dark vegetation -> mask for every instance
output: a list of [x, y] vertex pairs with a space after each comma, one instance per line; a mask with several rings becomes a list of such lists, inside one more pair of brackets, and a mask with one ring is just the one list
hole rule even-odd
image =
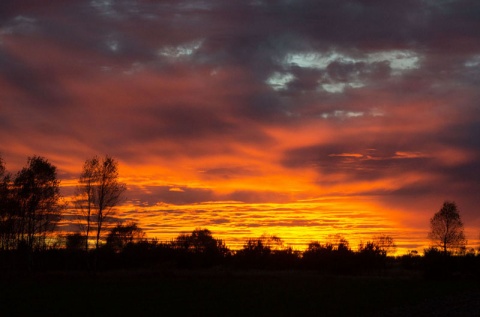
[[[274, 315], [278, 316], [307, 315], [320, 311], [325, 315], [367, 315], [388, 310], [399, 305], [418, 305], [423, 292], [440, 297], [470, 291], [479, 293], [480, 255], [473, 249], [467, 251], [462, 223], [455, 202], [446, 202], [430, 221], [433, 246], [420, 255], [415, 251], [394, 258], [395, 243], [389, 235], [377, 236], [353, 249], [345, 237], [337, 236], [326, 244], [313, 240], [303, 252], [284, 246], [281, 237], [265, 235], [247, 240], [240, 250], [231, 250], [207, 229], [199, 228], [190, 233], [181, 234], [171, 241], [149, 240], [135, 222], [120, 223], [106, 231], [106, 225], [126, 186], [118, 181], [117, 161], [107, 156], [87, 160], [80, 178], [75, 206], [78, 213], [81, 231], [61, 237], [54, 230], [65, 207], [61, 200], [55, 167], [42, 157], [29, 157], [26, 167], [15, 175], [7, 173], [0, 159], [0, 293], [4, 312], [23, 316], [34, 306], [39, 313], [48, 312], [52, 315], [74, 314], [106, 315], [107, 304], [136, 301], [140, 306], [108, 306], [108, 314], [124, 315], [129, 312], [143, 315], [148, 313], [174, 315], [221, 315]], [[87, 297], [103, 299], [85, 305]], [[21, 304], [26, 298], [33, 306]]]
[[0, 157], [0, 268], [4, 270], [55, 271], [83, 270], [92, 272], [123, 269], [195, 269], [218, 268], [245, 270], [302, 270], [337, 275], [387, 274], [400, 270], [412, 272], [423, 272], [424, 276], [435, 278], [457, 275], [479, 276], [480, 257], [474, 250], [466, 251], [466, 241], [463, 231], [463, 226], [456, 204], [447, 200], [430, 221], [432, 246], [421, 257], [416, 251], [396, 258], [391, 256], [396, 247], [393, 239], [387, 235], [378, 236], [358, 246], [358, 250], [353, 250], [345, 238], [339, 235], [326, 244], [313, 240], [303, 252], [284, 246], [281, 237], [265, 235], [247, 240], [240, 250], [230, 250], [222, 240], [214, 238], [209, 229], [197, 229], [190, 233], [181, 234], [172, 241], [162, 242], [153, 239], [149, 240], [135, 222], [120, 224], [106, 231], [106, 226], [115, 208], [122, 200], [126, 185], [118, 181], [118, 161], [108, 156], [101, 158], [95, 157], [86, 160], [80, 175], [73, 207], [78, 216], [79, 232], [68, 234], [60, 239], [55, 229], [66, 206], [62, 201], [55, 167], [44, 158], [35, 156], [28, 159], [26, 167], [14, 175], [8, 173]]
[[227, 271], [296, 271], [315, 272], [322, 275], [353, 276], [395, 276], [424, 277], [429, 279], [480, 278], [480, 256], [472, 252], [461, 255], [446, 254], [441, 250], [434, 248], [426, 249], [422, 257], [415, 253], [394, 257], [388, 255], [387, 247], [381, 245], [378, 238], [359, 246], [357, 251], [352, 250], [345, 239], [341, 238], [337, 244], [313, 242], [303, 252], [282, 246], [281, 238], [264, 236], [246, 241], [241, 250], [230, 250], [222, 240], [216, 239], [208, 229], [197, 229], [189, 234], [182, 234], [172, 241], [160, 242], [154, 239], [148, 240], [134, 222], [124, 225], [120, 224], [110, 230], [105, 243], [98, 249], [84, 250], [84, 237], [78, 234], [67, 235], [66, 246], [51, 247], [29, 251], [22, 249], [6, 250], [0, 251], [0, 268], [4, 271], [19, 272], [23, 271], [44, 272], [89, 272], [93, 274], [122, 270], [144, 271], [195, 270], [211, 269]]

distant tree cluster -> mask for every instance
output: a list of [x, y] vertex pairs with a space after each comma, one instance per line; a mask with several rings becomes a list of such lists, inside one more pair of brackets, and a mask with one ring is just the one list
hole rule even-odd
[[[199, 228], [188, 234], [181, 234], [169, 242], [160, 242], [146, 239], [141, 229], [134, 223], [128, 223], [124, 225], [120, 224], [111, 229], [107, 237], [107, 242], [99, 250], [102, 255], [103, 267], [117, 268], [150, 267], [189, 268], [187, 269], [220, 267], [240, 269], [281, 270], [299, 269], [314, 270], [325, 273], [344, 274], [355, 274], [371, 270], [386, 269], [389, 264], [388, 252], [394, 248], [393, 238], [386, 236], [380, 236], [360, 245], [358, 251], [351, 250], [347, 239], [337, 235], [337, 242], [322, 244], [318, 242], [312, 242], [304, 252], [296, 251], [289, 247], [285, 247], [282, 239], [276, 236], [264, 235], [246, 240], [241, 250], [230, 250], [221, 239], [214, 238], [210, 230]], [[74, 244], [66, 250], [78, 252], [86, 252]], [[383, 240], [389, 240], [386, 245]]]

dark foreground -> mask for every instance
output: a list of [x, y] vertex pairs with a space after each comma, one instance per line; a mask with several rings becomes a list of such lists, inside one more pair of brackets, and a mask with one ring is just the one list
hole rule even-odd
[[33, 275], [2, 276], [0, 283], [0, 316], [170, 316], [480, 316], [480, 286], [478, 281], [465, 278], [442, 280], [427, 280], [420, 277], [350, 277], [328, 276], [307, 272], [264, 272], [258, 271], [236, 272], [210, 270], [206, 271], [189, 271], [173, 270], [159, 272], [123, 271], [100, 273], [95, 277], [82, 273], [45, 273]]

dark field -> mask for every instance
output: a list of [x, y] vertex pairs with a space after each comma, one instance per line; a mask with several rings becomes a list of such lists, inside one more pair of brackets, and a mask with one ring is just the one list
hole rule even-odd
[[0, 285], [1, 316], [27, 316], [31, 315], [66, 316], [414, 316], [480, 316], [480, 287], [478, 281], [463, 278], [438, 281], [414, 277], [335, 277], [306, 272], [235, 272], [201, 271], [170, 271], [166, 272], [117, 272], [101, 273], [94, 277], [81, 273], [38, 274], [31, 276], [3, 276]]

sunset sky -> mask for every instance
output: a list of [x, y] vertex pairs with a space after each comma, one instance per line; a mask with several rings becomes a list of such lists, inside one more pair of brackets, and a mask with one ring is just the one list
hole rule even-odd
[[128, 184], [127, 198], [117, 215], [120, 219], [137, 221], [150, 237], [167, 240], [198, 227], [207, 228], [232, 246], [240, 246], [245, 239], [266, 233], [279, 235], [288, 244], [301, 250], [311, 240], [327, 241], [333, 234], [344, 234], [353, 248], [377, 234], [393, 235], [401, 252], [414, 249], [421, 252], [428, 244], [429, 220], [447, 199], [457, 202], [471, 248], [477, 246], [480, 232], [480, 5], [479, 0], [277, 0], [214, 0], [196, 1], [150, 0], [21, 0], [1, 0], [0, 9], [0, 154], [10, 172], [17, 172], [33, 154], [43, 156], [57, 167], [65, 197], [71, 194], [86, 159], [107, 154], [119, 160], [121, 180]]

